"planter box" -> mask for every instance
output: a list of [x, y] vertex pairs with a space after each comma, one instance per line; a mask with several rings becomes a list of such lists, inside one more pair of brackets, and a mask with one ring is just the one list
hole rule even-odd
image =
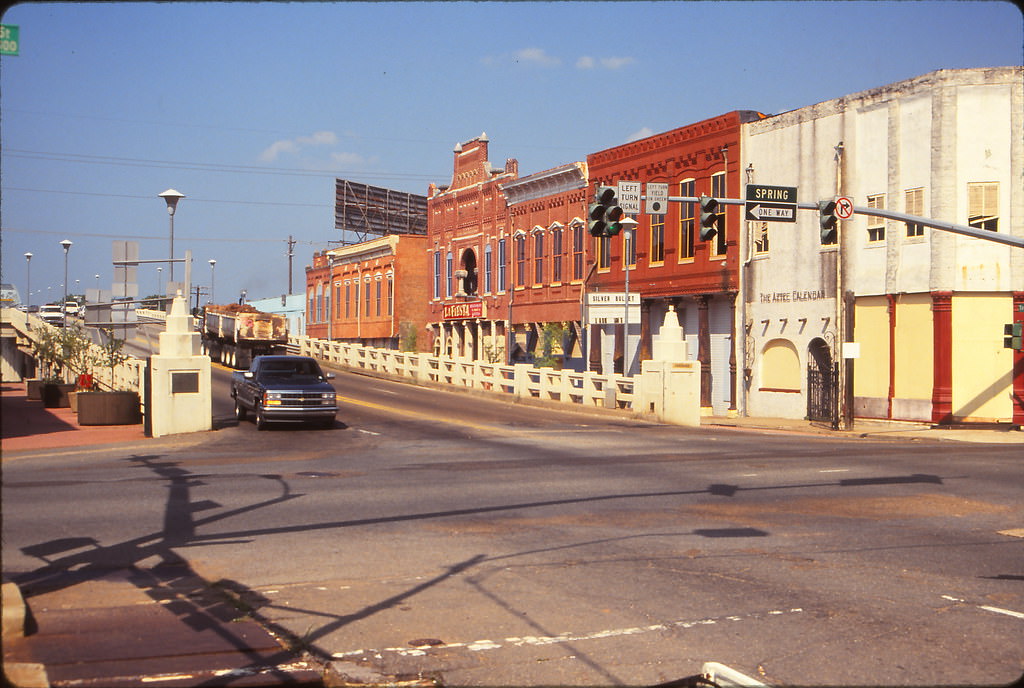
[[31, 400], [36, 400], [38, 401], [42, 399], [42, 389], [43, 383], [41, 379], [38, 378], [26, 379], [26, 388], [27, 398]]
[[102, 392], [81, 392], [77, 393], [78, 415], [78, 421], [80, 425], [126, 425], [137, 424], [141, 422], [140, 399], [138, 392], [128, 391], [106, 391]]
[[43, 406], [49, 408], [68, 408], [70, 405], [68, 394], [75, 391], [75, 385], [72, 383], [44, 383], [42, 387], [42, 395]]

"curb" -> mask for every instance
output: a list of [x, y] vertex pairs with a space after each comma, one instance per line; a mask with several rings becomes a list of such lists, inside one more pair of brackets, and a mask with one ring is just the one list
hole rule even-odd
[[[28, 617], [26, 604], [18, 586], [12, 582], [4, 582], [2, 588], [2, 638], [6, 640], [25, 637], [26, 621]], [[49, 688], [50, 684], [44, 664], [8, 662], [4, 660], [3, 665], [3, 676], [6, 684], [16, 688]]]

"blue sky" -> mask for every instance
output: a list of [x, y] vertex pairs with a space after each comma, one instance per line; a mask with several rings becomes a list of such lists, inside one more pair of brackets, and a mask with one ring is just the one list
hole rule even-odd
[[[586, 154], [737, 109], [778, 113], [942, 69], [1022, 64], [1022, 13], [1009, 2], [699, 2], [67, 3], [15, 5], [2, 18], [20, 29], [20, 55], [0, 57], [2, 279], [26, 291], [26, 251], [32, 252], [31, 281], [34, 305], [63, 296], [63, 238], [74, 242], [69, 257], [70, 287], [109, 287], [112, 279], [111, 248], [114, 239], [139, 240], [141, 259], [167, 258], [169, 227], [161, 192], [171, 187], [185, 194], [175, 217], [175, 251], [193, 250], [193, 282], [210, 286], [209, 259], [216, 259], [215, 300], [277, 296], [287, 290], [286, 238], [297, 238], [293, 285], [299, 291], [313, 252], [340, 238], [333, 225], [334, 177], [424, 194], [430, 182], [449, 183], [454, 144], [487, 132], [493, 165], [517, 157], [523, 175], [586, 158]], [[142, 295], [157, 291], [157, 267], [145, 264], [138, 277]]]

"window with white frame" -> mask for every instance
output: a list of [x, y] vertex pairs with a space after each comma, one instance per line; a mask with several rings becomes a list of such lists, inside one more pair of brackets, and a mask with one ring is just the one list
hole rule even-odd
[[440, 298], [441, 294], [441, 255], [439, 251], [435, 251], [433, 255], [433, 262], [434, 282], [433, 297], [436, 299]]
[[584, 234], [582, 222], [573, 226], [573, 244], [572, 248], [573, 256], [573, 280], [580, 280], [583, 278]]
[[515, 238], [515, 248], [516, 274], [515, 278], [517, 287], [525, 286], [526, 274], [526, 246], [525, 233], [519, 233]]
[[563, 231], [560, 227], [551, 231], [552, 241], [552, 251], [551, 282], [558, 283], [562, 281], [563, 245]]
[[541, 231], [536, 231], [533, 236], [534, 238], [534, 277], [533, 282], [538, 285], [544, 283], [544, 233]]
[[492, 292], [493, 284], [493, 255], [491, 243], [486, 243], [484, 251], [484, 293], [488, 294]]
[[453, 254], [449, 251], [446, 255], [445, 282], [445, 296], [450, 298], [452, 294], [453, 272]]
[[507, 289], [507, 248], [506, 239], [499, 239], [498, 245], [497, 268], [498, 282], [497, 287], [499, 292], [505, 292]]

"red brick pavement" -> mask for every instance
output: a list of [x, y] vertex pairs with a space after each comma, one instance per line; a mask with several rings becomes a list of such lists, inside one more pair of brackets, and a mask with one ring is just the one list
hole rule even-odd
[[14, 452], [43, 449], [77, 447], [136, 441], [146, 439], [142, 424], [107, 426], [83, 426], [78, 423], [76, 414], [69, 408], [45, 408], [40, 400], [28, 400], [25, 382], [3, 382], [0, 387], [0, 450], [5, 455]]

